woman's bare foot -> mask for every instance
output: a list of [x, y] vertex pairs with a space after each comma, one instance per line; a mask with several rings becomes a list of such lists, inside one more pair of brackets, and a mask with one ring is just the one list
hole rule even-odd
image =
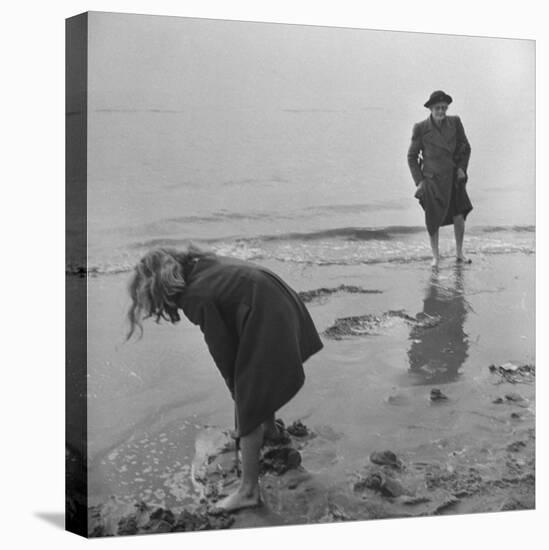
[[431, 267], [434, 269], [438, 269], [439, 265], [439, 257], [433, 257], [432, 261], [431, 262]]
[[259, 487], [257, 484], [254, 488], [248, 489], [240, 487], [237, 491], [217, 502], [209, 511], [213, 514], [226, 512], [228, 513], [235, 512], [242, 509], [256, 507], [261, 505], [261, 501]]

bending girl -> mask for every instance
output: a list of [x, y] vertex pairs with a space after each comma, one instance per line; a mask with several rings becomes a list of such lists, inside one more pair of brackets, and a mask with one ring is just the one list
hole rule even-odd
[[173, 323], [180, 321], [179, 309], [193, 323], [200, 327], [209, 351], [227, 386], [235, 403], [236, 437], [240, 439], [242, 462], [241, 484], [235, 492], [217, 503], [216, 507], [227, 511], [256, 506], [261, 502], [258, 480], [259, 474], [259, 452], [265, 438], [277, 439], [278, 431], [275, 421], [275, 412], [292, 399], [305, 382], [303, 363], [311, 356], [322, 349], [323, 345], [309, 313], [298, 294], [277, 275], [268, 269], [253, 263], [204, 251], [192, 244], [182, 250], [163, 247], [155, 248], [146, 253], [136, 266], [128, 287], [132, 303], [128, 312], [130, 327], [126, 340], [130, 338], [137, 327], [143, 332], [141, 320], [155, 316], [157, 324], [162, 318]]

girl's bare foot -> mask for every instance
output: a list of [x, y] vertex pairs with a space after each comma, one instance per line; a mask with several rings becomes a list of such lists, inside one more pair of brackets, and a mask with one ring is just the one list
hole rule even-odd
[[434, 256], [431, 262], [431, 266], [433, 269], [437, 269], [439, 266], [439, 258]]
[[210, 509], [210, 513], [215, 514], [226, 512], [228, 513], [235, 512], [242, 509], [256, 507], [262, 504], [258, 484], [254, 488], [248, 489], [240, 487], [237, 491], [219, 501]]

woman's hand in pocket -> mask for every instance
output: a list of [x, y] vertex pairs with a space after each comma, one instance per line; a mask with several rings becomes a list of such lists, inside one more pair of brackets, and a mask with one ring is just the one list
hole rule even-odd
[[456, 176], [457, 178], [457, 182], [460, 183], [466, 183], [467, 179], [467, 176], [465, 171], [460, 167], [461, 168], [458, 168]]
[[414, 195], [415, 198], [420, 199], [425, 193], [425, 188], [426, 184], [425, 180], [422, 180], [417, 186], [416, 191]]

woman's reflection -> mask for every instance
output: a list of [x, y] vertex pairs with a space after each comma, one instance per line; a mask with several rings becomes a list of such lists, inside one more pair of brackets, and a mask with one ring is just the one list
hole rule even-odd
[[410, 333], [411, 346], [408, 352], [410, 371], [418, 384], [434, 384], [452, 382], [460, 375], [459, 369], [468, 356], [468, 335], [463, 331], [467, 313], [471, 308], [464, 296], [464, 287], [463, 266], [456, 266], [454, 273], [450, 281], [441, 283], [439, 272], [433, 272], [426, 290], [423, 311], [427, 315], [440, 317], [440, 323], [430, 328], [414, 327]]

